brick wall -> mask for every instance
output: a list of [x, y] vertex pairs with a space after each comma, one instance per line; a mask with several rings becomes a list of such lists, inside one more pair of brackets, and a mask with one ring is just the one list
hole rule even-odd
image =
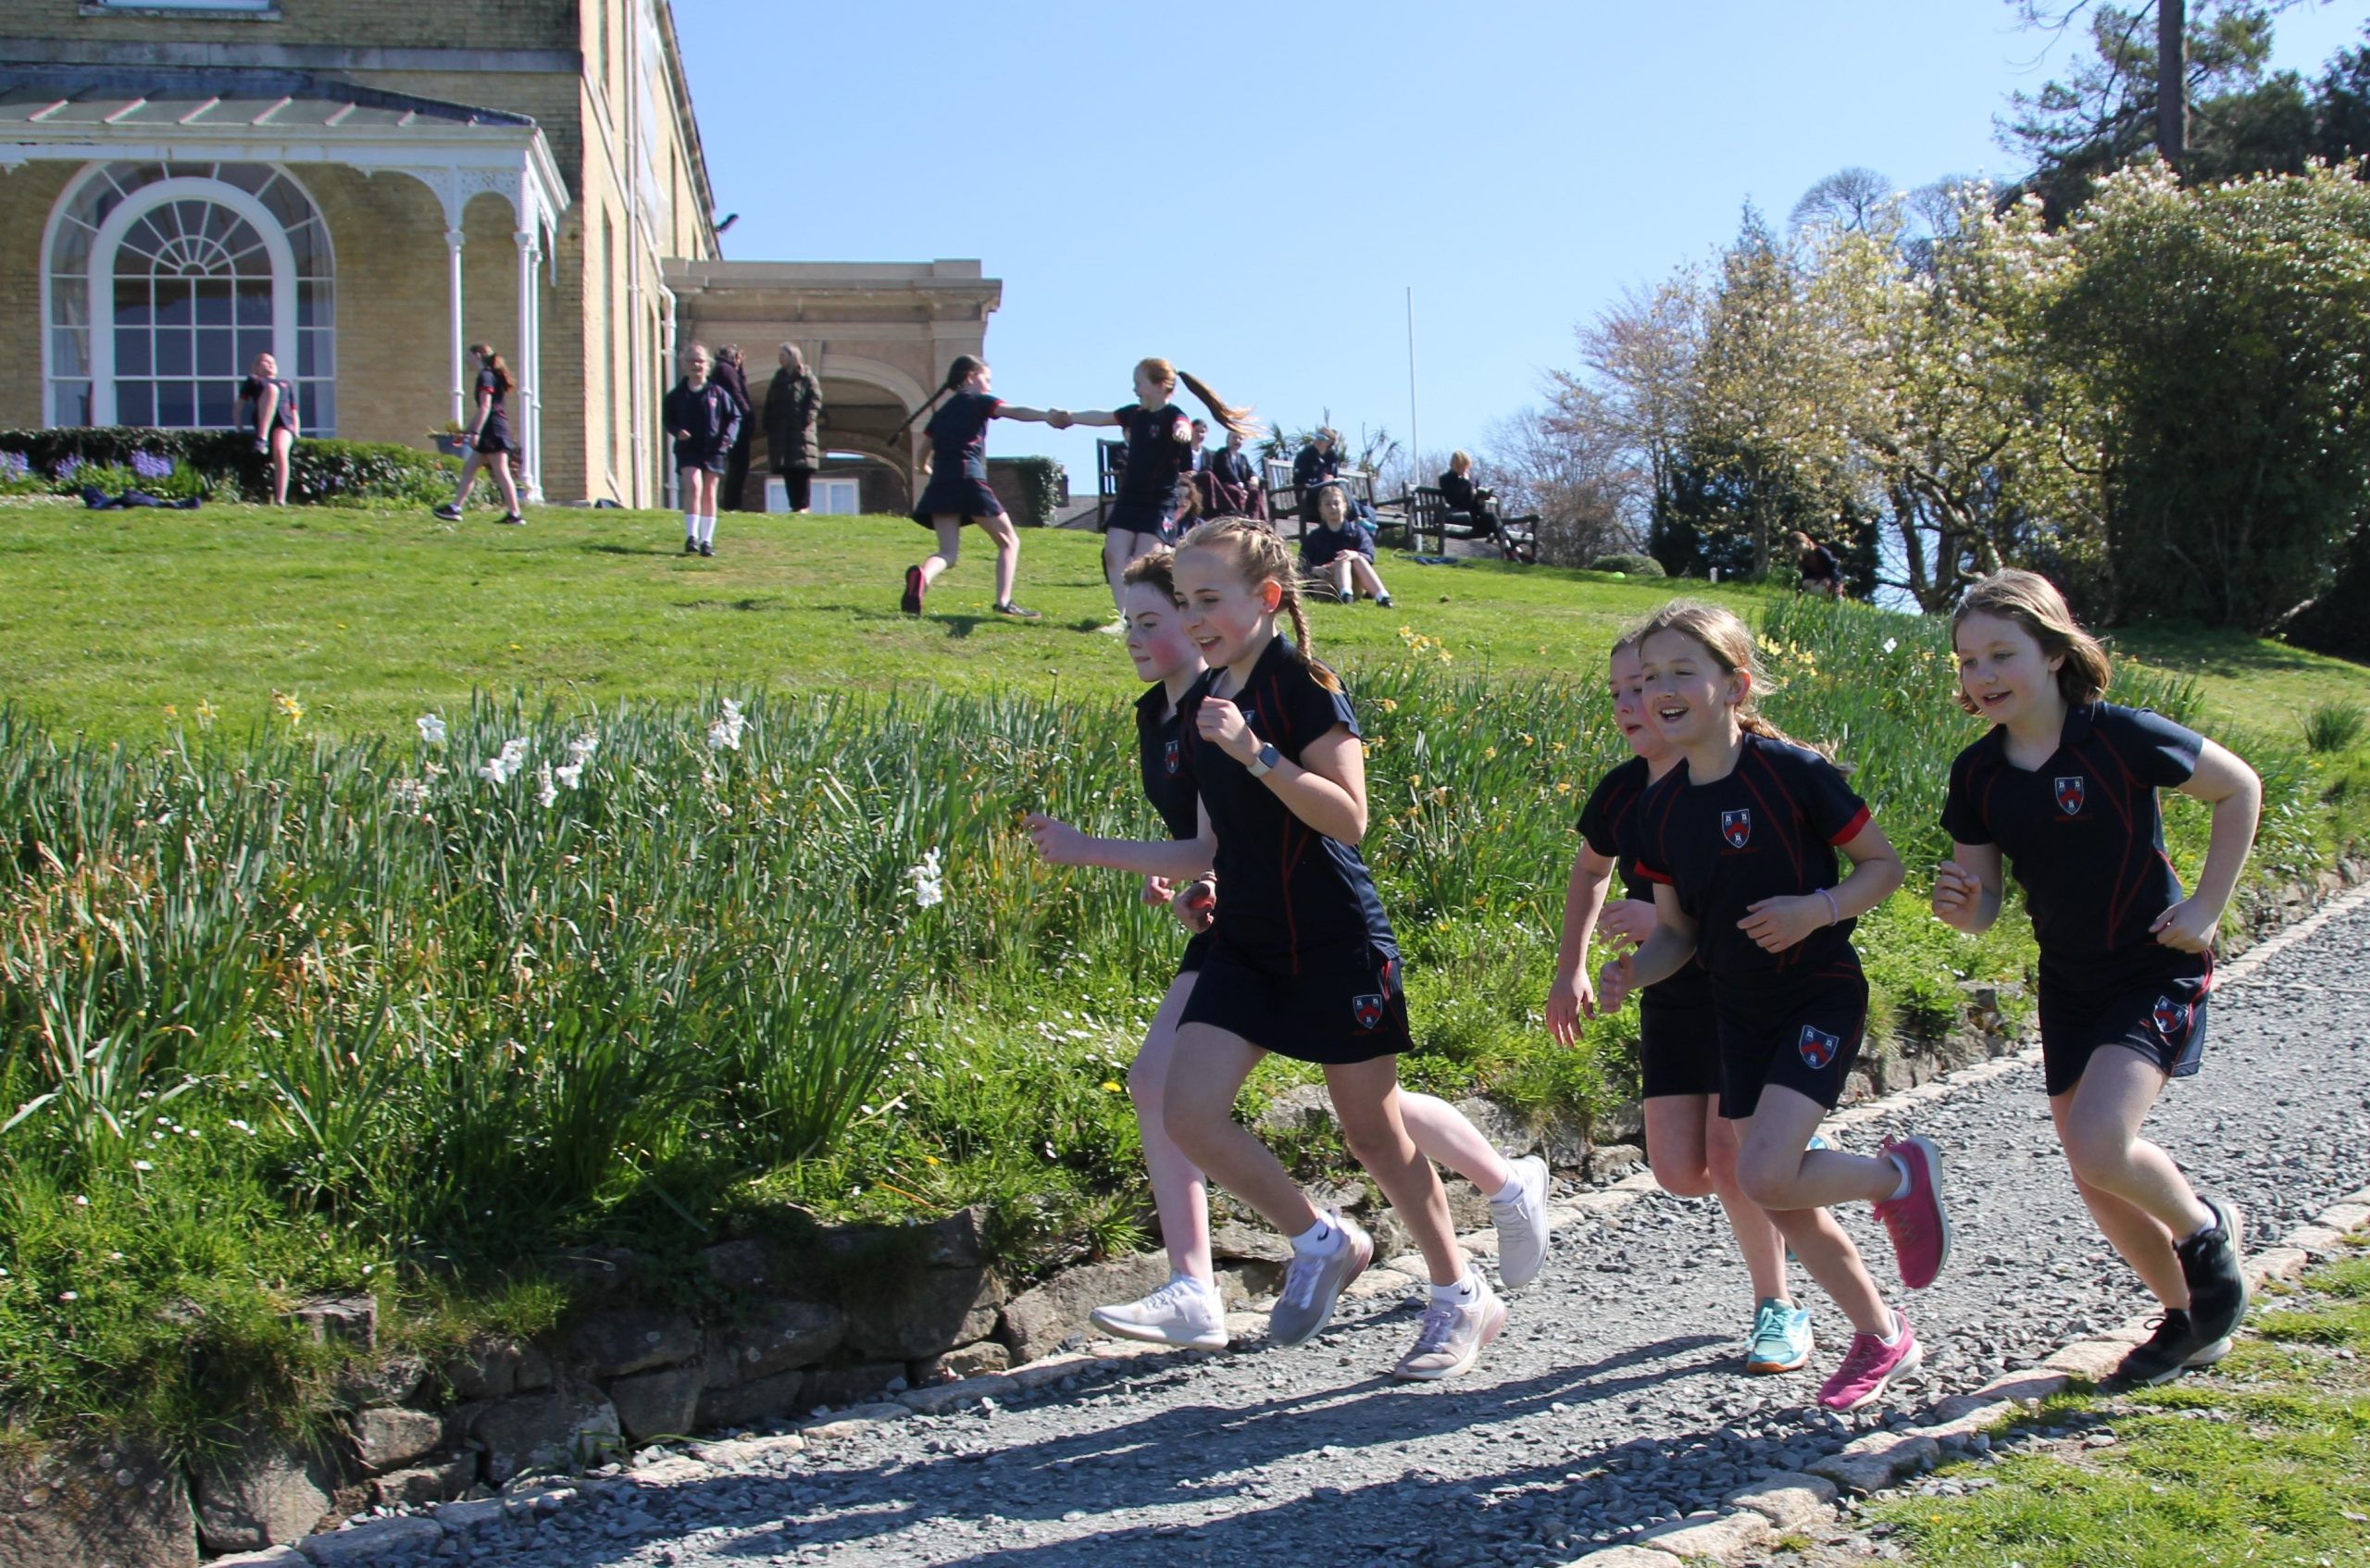
[[11, 367], [0, 380], [0, 428], [29, 428], [44, 424], [42, 367], [41, 270], [45, 262], [40, 247], [49, 211], [80, 165], [34, 163], [0, 175], [0, 363]]

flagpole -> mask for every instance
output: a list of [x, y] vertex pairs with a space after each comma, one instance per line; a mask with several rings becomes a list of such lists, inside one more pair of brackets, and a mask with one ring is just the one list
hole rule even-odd
[[1410, 402], [1409, 490], [1411, 493], [1416, 487], [1417, 472], [1421, 460], [1417, 417], [1416, 375], [1411, 284], [1405, 290], [1406, 308], [1406, 333]]

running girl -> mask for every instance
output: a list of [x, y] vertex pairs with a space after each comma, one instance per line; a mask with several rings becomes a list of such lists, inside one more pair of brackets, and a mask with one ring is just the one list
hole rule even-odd
[[936, 529], [939, 550], [907, 570], [901, 607], [904, 614], [919, 616], [929, 584], [959, 559], [961, 529], [967, 521], [979, 525], [997, 550], [994, 613], [1017, 619], [1038, 620], [1040, 613], [1020, 606], [1012, 599], [1019, 550], [1017, 532], [986, 479], [986, 430], [991, 420], [1001, 418], [1062, 423], [1052, 412], [1005, 404], [991, 395], [992, 368], [977, 357], [964, 354], [954, 360], [938, 394], [944, 399], [925, 428], [933, 451], [927, 461], [931, 476], [912, 515], [915, 522]]
[[272, 504], [286, 504], [293, 443], [301, 431], [298, 404], [294, 385], [278, 375], [275, 356], [267, 352], [255, 356], [249, 376], [243, 380], [238, 397], [250, 406], [256, 453], [268, 455], [272, 478]]
[[[2258, 776], [2227, 749], [2158, 715], [2102, 702], [2112, 673], [2104, 649], [2077, 625], [2055, 586], [2035, 573], [2009, 569], [1977, 582], [1952, 617], [1963, 706], [1994, 726], [1954, 761], [1943, 816], [1953, 856], [1939, 869], [1931, 907], [1940, 919], [1968, 933], [1988, 929], [2001, 909], [2003, 860], [2013, 861], [2039, 945], [2039, 1005], [2047, 1096], [2077, 1187], [2102, 1231], [2164, 1306], [2152, 1337], [2124, 1358], [2114, 1379], [2127, 1386], [2162, 1383], [2222, 1359], [2249, 1303], [2237, 1206], [2198, 1195], [2164, 1150], [2140, 1136], [2140, 1126], [2169, 1079], [2197, 1073], [2204, 1043], [2214, 934], [2252, 843], [2262, 797]], [[2186, 897], [2165, 852], [2157, 791], [2168, 787], [2212, 804], [2211, 837], [2195, 890]]]
[[[1121, 428], [1125, 441], [1125, 464], [1116, 500], [1104, 519], [1105, 572], [1116, 605], [1124, 596], [1123, 572], [1127, 563], [1156, 547], [1177, 544], [1180, 489], [1193, 464], [1191, 420], [1170, 401], [1180, 380], [1220, 426], [1249, 440], [1261, 429], [1247, 409], [1229, 406], [1197, 378], [1178, 369], [1162, 357], [1140, 360], [1132, 375], [1137, 402], [1112, 411], [1056, 412], [1056, 429], [1071, 424]], [[1124, 630], [1123, 619], [1108, 629]]]
[[[1889, 1140], [1880, 1159], [1809, 1147], [1821, 1119], [1837, 1102], [1863, 1040], [1867, 989], [1849, 937], [1852, 923], [1900, 887], [1903, 868], [1866, 808], [1827, 758], [1790, 741], [1757, 711], [1758, 675], [1750, 631], [1727, 610], [1678, 600], [1648, 620], [1638, 638], [1648, 716], [1680, 758], [1639, 804], [1640, 874], [1655, 884], [1656, 927], [1636, 952], [1605, 965], [1599, 982], [1604, 1005], [1618, 1006], [1631, 989], [1669, 978], [1698, 952], [1711, 977], [1721, 1059], [1721, 1114], [1739, 1125], [1738, 1180], [1855, 1327], [1852, 1348], [1817, 1396], [1831, 1410], [1860, 1409], [1923, 1360], [1910, 1322], [1888, 1305], [1848, 1238], [1818, 1211], [1850, 1200], [1871, 1201], [1892, 1237], [1904, 1286], [1925, 1288], [1946, 1263], [1950, 1243], [1937, 1151], [1921, 1137]], [[1838, 883], [1837, 849], [1852, 861], [1852, 875]]]
[[[1271, 1050], [1322, 1065], [1345, 1142], [1388, 1198], [1424, 1254], [1433, 1290], [1416, 1341], [1394, 1370], [1400, 1377], [1437, 1380], [1466, 1371], [1506, 1324], [1506, 1310], [1458, 1247], [1438, 1176], [1407, 1133], [1394, 1058], [1411, 1044], [1395, 940], [1356, 846], [1368, 823], [1363, 757], [1354, 714], [1333, 674], [1308, 657], [1306, 620], [1288, 545], [1264, 526], [1238, 517], [1200, 525], [1179, 551], [1175, 568], [1188, 630], [1213, 671], [1183, 703], [1184, 749], [1212, 831], [1222, 899], [1202, 970], [1182, 1012], [1166, 1088], [1167, 1132], [1196, 1166], [1241, 1196], [1292, 1241], [1293, 1254], [1270, 1325], [1270, 1337], [1286, 1345], [1305, 1342], [1328, 1323], [1342, 1288], [1372, 1260], [1371, 1239], [1337, 1213], [1318, 1213], [1272, 1153], [1232, 1117], [1236, 1094], [1258, 1061]], [[1278, 616], [1290, 617], [1298, 646], [1278, 634]]]
[[[1678, 1197], [1718, 1196], [1752, 1282], [1757, 1304], [1746, 1345], [1746, 1369], [1754, 1374], [1787, 1373], [1806, 1366], [1815, 1343], [1810, 1312], [1794, 1302], [1788, 1286], [1784, 1242], [1766, 1213], [1743, 1193], [1737, 1173], [1737, 1125], [1719, 1114], [1720, 1052], [1711, 978], [1699, 962], [1690, 961], [1670, 977], [1640, 993], [1640, 1076], [1649, 1163], [1659, 1186]], [[1547, 1005], [1548, 1030], [1562, 1045], [1575, 1042], [1580, 1015], [1596, 1011], [1587, 958], [1595, 928], [1632, 945], [1651, 937], [1656, 924], [1653, 885], [1638, 874], [1640, 801], [1681, 760], [1679, 752], [1646, 717], [1644, 683], [1637, 640], [1631, 635], [1613, 646], [1608, 669], [1615, 722], [1635, 754], [1607, 774], [1591, 793], [1578, 820], [1582, 841], [1569, 879], [1557, 965]], [[1627, 896], [1607, 902], [1608, 880], [1618, 866]], [[1807, 1212], [1825, 1228], [1836, 1224], [1824, 1210]]]
[[[1171, 886], [1206, 872], [1215, 846], [1199, 806], [1182, 728], [1182, 702], [1205, 671], [1200, 651], [1185, 634], [1175, 592], [1171, 552], [1157, 549], [1126, 567], [1127, 648], [1140, 676], [1154, 682], [1135, 703], [1143, 790], [1171, 835], [1164, 843], [1091, 838], [1049, 815], [1032, 815], [1027, 824], [1041, 854], [1057, 865], [1110, 866], [1145, 873], [1147, 902], [1170, 902]], [[1092, 1320], [1107, 1332], [1140, 1340], [1204, 1348], [1222, 1347], [1228, 1340], [1210, 1251], [1205, 1181], [1165, 1129], [1165, 1087], [1174, 1055], [1177, 1025], [1211, 941], [1212, 883], [1204, 878], [1182, 889], [1173, 906], [1194, 931], [1128, 1078], [1171, 1272], [1169, 1283], [1137, 1301], [1094, 1309]], [[1499, 1232], [1501, 1277], [1516, 1288], [1536, 1277], [1550, 1230], [1545, 1212], [1546, 1165], [1536, 1156], [1508, 1163], [1451, 1104], [1428, 1095], [1402, 1093], [1403, 1117], [1417, 1147], [1489, 1193]]]
[[718, 480], [729, 462], [740, 421], [740, 404], [721, 383], [710, 380], [712, 361], [705, 345], [693, 342], [685, 354], [685, 376], [665, 398], [661, 416], [673, 440], [686, 528], [684, 554], [713, 557]]
[[512, 443], [505, 404], [513, 381], [499, 354], [488, 343], [472, 344], [469, 351], [480, 360], [474, 389], [476, 421], [463, 438], [468, 450], [454, 502], [433, 509], [437, 516], [459, 522], [480, 466], [490, 468], [505, 505], [505, 515], [497, 521], [505, 525], [524, 524], [510, 465]]

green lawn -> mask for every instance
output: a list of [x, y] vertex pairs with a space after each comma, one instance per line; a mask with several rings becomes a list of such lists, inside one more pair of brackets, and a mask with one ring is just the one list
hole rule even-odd
[[[682, 556], [676, 514], [539, 509], [526, 529], [439, 522], [424, 510], [215, 507], [199, 512], [91, 513], [76, 504], [44, 503], [0, 509], [0, 670], [17, 704], [54, 727], [109, 739], [151, 735], [169, 704], [187, 720], [205, 701], [241, 728], [263, 716], [275, 690], [300, 699], [308, 729], [394, 731], [425, 709], [455, 710], [472, 690], [521, 691], [590, 702], [685, 695], [714, 688], [1047, 686], [1120, 692], [1134, 678], [1116, 647], [1091, 629], [1110, 616], [1094, 534], [1059, 530], [1025, 532], [1017, 597], [1047, 617], [1031, 626], [991, 615], [992, 552], [975, 530], [919, 623], [896, 612], [903, 571], [929, 539], [904, 518], [792, 518], [727, 515], [714, 560]], [[1610, 633], [1668, 596], [1663, 583], [1491, 563], [1427, 567], [1385, 555], [1396, 606], [1322, 606], [1316, 641], [1328, 657], [1397, 649], [1403, 624], [1440, 640], [1461, 666], [1596, 676]], [[1741, 608], [1748, 592], [1717, 589]]]
[[2122, 629], [2112, 640], [2112, 649], [2156, 667], [2192, 677], [2205, 688], [2208, 715], [2249, 729], [2276, 733], [2291, 742], [2298, 738], [2300, 722], [2317, 705], [2335, 699], [2370, 705], [2370, 668], [2233, 630], [2211, 630], [2190, 627], [2142, 625]]

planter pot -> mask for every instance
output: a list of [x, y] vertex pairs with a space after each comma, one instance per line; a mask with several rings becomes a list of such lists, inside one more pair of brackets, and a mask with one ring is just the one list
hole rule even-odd
[[456, 457], [464, 457], [469, 449], [467, 435], [455, 433], [439, 433], [432, 436], [437, 451], [442, 454]]

